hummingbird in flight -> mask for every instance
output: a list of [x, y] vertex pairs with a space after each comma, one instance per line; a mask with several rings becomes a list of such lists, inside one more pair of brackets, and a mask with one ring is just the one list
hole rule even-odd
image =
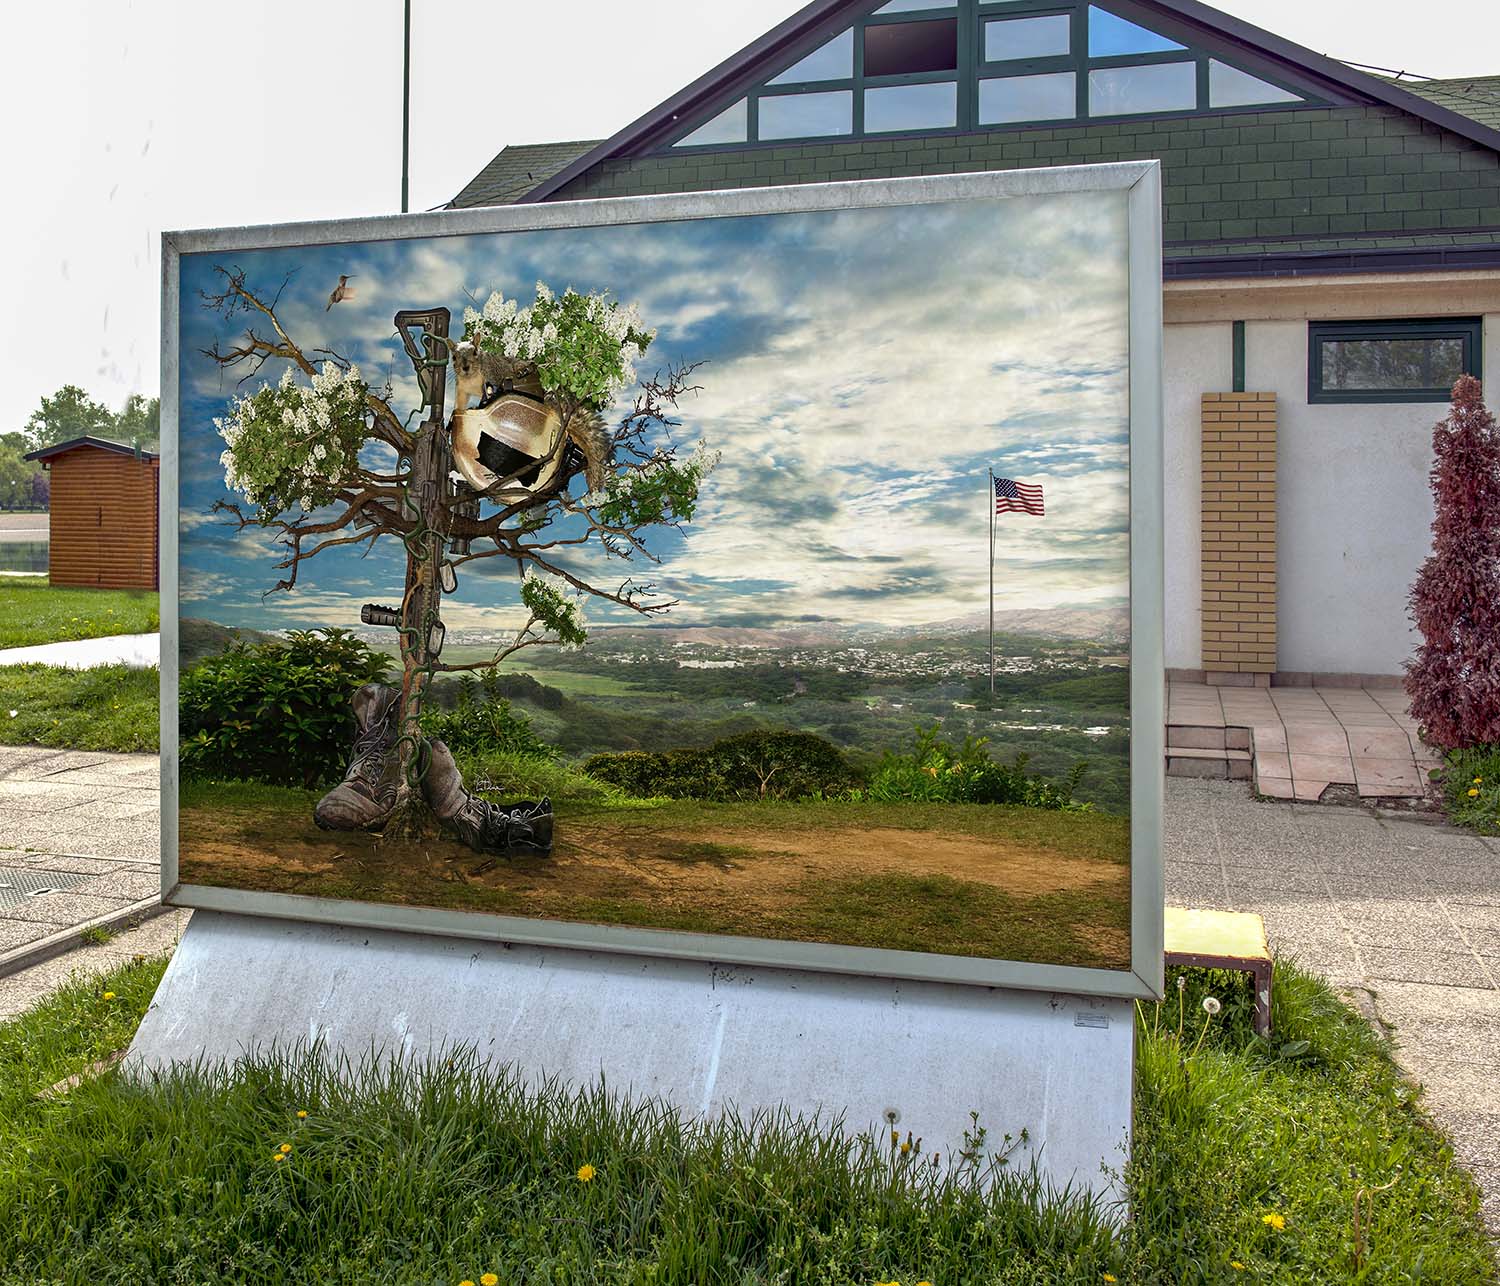
[[353, 278], [349, 275], [340, 275], [338, 284], [331, 293], [325, 311], [330, 311], [333, 305], [353, 298], [355, 293], [354, 289], [346, 284]]

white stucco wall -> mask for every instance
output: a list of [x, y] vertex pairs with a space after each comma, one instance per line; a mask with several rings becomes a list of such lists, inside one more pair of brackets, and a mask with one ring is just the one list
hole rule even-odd
[[1232, 378], [1232, 329], [1229, 322], [1166, 325], [1164, 347], [1165, 567], [1165, 665], [1170, 669], [1198, 669], [1201, 665], [1201, 396], [1203, 392], [1229, 391]]
[[[1307, 398], [1307, 325], [1305, 320], [1250, 321], [1246, 338], [1246, 387], [1278, 394], [1278, 670], [1392, 675], [1399, 673], [1416, 640], [1406, 615], [1406, 597], [1417, 569], [1429, 550], [1432, 512], [1428, 480], [1432, 426], [1445, 414], [1442, 404], [1309, 405]], [[1486, 317], [1484, 370], [1500, 374], [1500, 314]]]

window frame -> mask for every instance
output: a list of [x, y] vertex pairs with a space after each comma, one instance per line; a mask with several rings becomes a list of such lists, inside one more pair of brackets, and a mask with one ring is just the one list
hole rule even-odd
[[[932, 5], [884, 15], [872, 9], [833, 31], [824, 30], [806, 44], [787, 68], [845, 30], [853, 33], [853, 63], [851, 76], [825, 80], [772, 83], [775, 76], [735, 87], [735, 96], [747, 99], [746, 139], [723, 143], [686, 144], [684, 140], [698, 127], [669, 134], [653, 147], [653, 155], [687, 155], [861, 140], [956, 136], [975, 133], [1134, 123], [1154, 119], [1179, 119], [1327, 106], [1327, 99], [1306, 87], [1295, 87], [1277, 72], [1252, 68], [1227, 51], [1163, 31], [1159, 34], [1183, 44], [1183, 49], [1136, 54], [1089, 56], [1089, 0], [935, 0]], [[1091, 113], [1089, 74], [1091, 70], [1179, 62], [1195, 66], [1196, 100], [1194, 107], [1163, 112]], [[876, 26], [949, 19], [957, 22], [957, 70], [867, 77], [864, 70], [865, 32]], [[1074, 112], [1068, 117], [985, 124], [979, 120], [980, 85], [982, 81], [1069, 71], [1074, 72]], [[853, 128], [847, 133], [760, 138], [759, 102], [770, 97], [841, 90], [853, 91]], [[952, 126], [905, 126], [882, 132], [865, 128], [865, 90], [933, 82], [955, 82], [956, 120]], [[989, 62], [985, 56], [985, 27], [988, 22], [1063, 15], [1071, 17], [1071, 48], [1066, 54]], [[1215, 109], [1210, 103], [1209, 65], [1214, 59], [1298, 98]], [[1116, 7], [1112, 0], [1092, 0], [1098, 7], [1127, 20], [1128, 0]], [[717, 110], [701, 117], [699, 127], [717, 114]], [[726, 97], [719, 110], [732, 104]]]
[[1447, 403], [1451, 398], [1451, 387], [1416, 389], [1323, 389], [1323, 343], [1330, 341], [1345, 340], [1462, 339], [1464, 346], [1463, 368], [1466, 373], [1482, 379], [1483, 318], [1477, 316], [1361, 320], [1308, 321], [1308, 403], [1312, 405], [1352, 404]]

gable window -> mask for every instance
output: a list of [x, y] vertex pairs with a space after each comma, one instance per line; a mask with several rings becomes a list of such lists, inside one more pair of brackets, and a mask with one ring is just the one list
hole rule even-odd
[[1309, 403], [1448, 402], [1453, 385], [1462, 374], [1481, 375], [1482, 322], [1478, 317], [1350, 322], [1313, 322], [1309, 324]]
[[786, 53], [757, 83], [735, 85], [736, 100], [680, 122], [666, 142], [670, 148], [729, 148], [771, 142], [926, 133], [1175, 115], [1323, 101], [1264, 77], [1279, 75], [1272, 65], [1254, 70], [1238, 65], [1241, 52], [1194, 47], [1176, 26], [1161, 32], [1114, 12], [1111, 0], [888, 0], [842, 27], [822, 27]]
[[920, 21], [876, 24], [865, 27], [864, 52], [864, 73], [866, 77], [953, 71], [957, 70], [957, 20], [953, 18]]
[[1053, 56], [1068, 56], [1071, 46], [1071, 17], [1067, 13], [1042, 16], [986, 21], [984, 25], [984, 60], [990, 62]]
[[853, 75], [853, 29], [845, 31], [807, 55], [767, 83], [773, 85], [846, 79]]
[[980, 124], [997, 124], [1070, 119], [1076, 114], [1076, 75], [1070, 72], [984, 79], [979, 83], [978, 119]]
[[1096, 6], [1090, 5], [1088, 15], [1089, 26], [1088, 51], [1090, 57], [1094, 58], [1178, 51], [1186, 52], [1185, 46]]
[[852, 94], [848, 91], [792, 94], [763, 97], [759, 104], [759, 137], [770, 140], [789, 138], [847, 135], [852, 132]]
[[1197, 103], [1197, 80], [1195, 64], [1190, 61], [1093, 69], [1089, 73], [1089, 111], [1091, 116], [1108, 116], [1149, 113], [1153, 114], [1192, 110]]

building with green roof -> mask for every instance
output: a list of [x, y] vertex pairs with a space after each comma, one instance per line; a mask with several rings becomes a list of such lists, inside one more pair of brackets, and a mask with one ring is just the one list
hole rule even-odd
[[1405, 594], [1430, 543], [1430, 431], [1458, 374], [1500, 368], [1500, 75], [1423, 81], [1368, 74], [1191, 0], [816, 0], [607, 140], [505, 147], [452, 201], [458, 207], [1148, 159], [1163, 163], [1167, 493], [1168, 671], [1221, 683], [1389, 680], [1413, 648]]

